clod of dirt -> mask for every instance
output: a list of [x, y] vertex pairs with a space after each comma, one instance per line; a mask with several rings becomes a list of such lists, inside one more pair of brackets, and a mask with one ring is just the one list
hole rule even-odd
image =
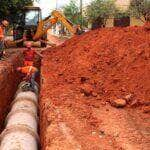
[[150, 31], [150, 22], [146, 22], [145, 25], [145, 29], [146, 31]]
[[85, 84], [81, 87], [80, 92], [82, 93], [86, 96], [88, 96], [86, 97], [92, 96], [93, 89], [91, 85], [89, 84]]
[[150, 106], [146, 106], [142, 108], [144, 114], [145, 113], [150, 113]]
[[99, 134], [103, 136], [104, 134], [105, 136], [105, 131], [101, 130], [100, 129]]
[[128, 103], [129, 103], [133, 97], [133, 95], [131, 94], [126, 95], [124, 98]]
[[112, 99], [110, 102], [112, 106], [117, 108], [121, 108], [125, 107], [127, 103], [126, 104], [126, 100], [122, 99]]
[[86, 77], [82, 77], [81, 76], [80, 81], [82, 84], [86, 82], [86, 81], [90, 79]]
[[136, 99], [132, 101], [130, 105], [132, 106], [130, 107], [138, 107], [140, 104], [137, 99]]

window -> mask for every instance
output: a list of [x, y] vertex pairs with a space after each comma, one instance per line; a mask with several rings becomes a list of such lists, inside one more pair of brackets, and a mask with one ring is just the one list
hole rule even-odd
[[130, 17], [128, 16], [124, 16], [126, 17], [115, 18], [114, 21], [114, 26], [119, 27], [125, 27], [130, 26]]
[[38, 23], [39, 19], [39, 11], [37, 10], [28, 10], [25, 15], [25, 25], [35, 25], [35, 27]]

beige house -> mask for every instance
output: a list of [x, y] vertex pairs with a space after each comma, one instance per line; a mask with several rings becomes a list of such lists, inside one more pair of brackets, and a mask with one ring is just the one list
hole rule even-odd
[[[127, 10], [130, 4], [130, 1], [132, 0], [116, 0], [116, 6], [123, 12]], [[136, 26], [134, 25], [141, 26], [145, 23], [143, 22], [139, 19], [131, 17], [130, 18], [130, 26]], [[114, 25], [114, 19], [112, 18], [110, 19], [108, 19], [106, 25], [106, 27], [113, 27]], [[144, 20], [143, 17], [142, 20]]]
[[124, 11], [127, 10], [130, 4], [130, 1], [132, 0], [116, 0], [116, 6], [119, 8]]

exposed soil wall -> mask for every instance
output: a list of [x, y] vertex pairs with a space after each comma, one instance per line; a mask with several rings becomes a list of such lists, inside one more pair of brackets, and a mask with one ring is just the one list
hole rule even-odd
[[[149, 131], [149, 127], [150, 123], [149, 119], [150, 101], [150, 80], [149, 76], [150, 72], [150, 26], [145, 26], [143, 27], [113, 28], [107, 29], [100, 29], [88, 32], [80, 36], [76, 36], [55, 49], [48, 49], [45, 53], [41, 68], [41, 90], [40, 111], [41, 141], [42, 149], [45, 150], [49, 149], [54, 150], [56, 149], [71, 150], [79, 149], [84, 150], [110, 149], [114, 150], [125, 149], [137, 149], [148, 150], [150, 146], [148, 140], [150, 138]], [[109, 102], [116, 98], [127, 98], [127, 107], [123, 109], [118, 109], [111, 107]]]
[[0, 61], [0, 131], [1, 131], [4, 121], [5, 118], [8, 112], [9, 107], [17, 88], [17, 86], [20, 81], [20, 77], [17, 71], [16, 70], [17, 67], [21, 65], [22, 61], [22, 56], [21, 52], [17, 52], [17, 51], [12, 52], [14, 50], [11, 50], [11, 53], [5, 61]]

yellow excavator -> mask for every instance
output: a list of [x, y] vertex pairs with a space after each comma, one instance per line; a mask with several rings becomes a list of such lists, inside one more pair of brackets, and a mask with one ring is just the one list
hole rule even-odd
[[[14, 41], [18, 41], [17, 44], [17, 46], [22, 46], [24, 42], [19, 39], [23, 39], [23, 37], [26, 37], [26, 40], [29, 41], [46, 41], [47, 30], [51, 28], [58, 22], [62, 23], [72, 35], [77, 34], [81, 34], [82, 32], [81, 30], [80, 32], [79, 26], [74, 26], [61, 12], [56, 10], [52, 11], [51, 15], [46, 18], [42, 20], [41, 13], [41, 9], [38, 7], [29, 6], [24, 8], [24, 13], [22, 14], [22, 18], [19, 24], [14, 29], [13, 35], [14, 39]], [[46, 44], [45, 42], [41, 42], [41, 46], [45, 48]], [[19, 40], [21, 41], [20, 43]]]
[[76, 29], [74, 28], [72, 23], [62, 14], [58, 11], [54, 10], [52, 13], [52, 16], [54, 17], [49, 17], [45, 19], [40, 21], [38, 25], [37, 30], [34, 36], [33, 35], [33, 40], [37, 40], [41, 38], [42, 36], [46, 34], [47, 30], [49, 29], [59, 21], [66, 27], [71, 34], [76, 34]]

